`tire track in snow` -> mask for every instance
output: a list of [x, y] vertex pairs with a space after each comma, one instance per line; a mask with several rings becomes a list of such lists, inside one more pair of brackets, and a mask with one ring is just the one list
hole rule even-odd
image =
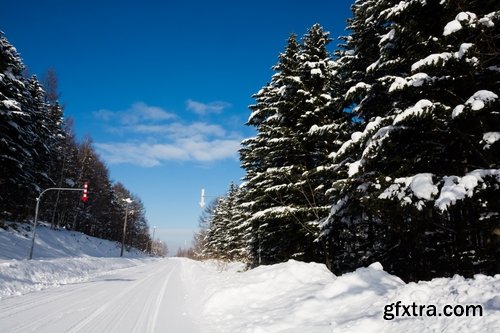
[[161, 305], [163, 301], [165, 294], [166, 289], [171, 276], [174, 270], [175, 269], [172, 269], [167, 276], [166, 276], [159, 294], [158, 295], [156, 299], [155, 305], [155, 309], [154, 316], [150, 319], [152, 319], [152, 324], [150, 320], [150, 325], [148, 325], [148, 332], [155, 332], [156, 328], [156, 324], [158, 320], [158, 316], [160, 311]]
[[88, 282], [62, 286], [7, 299], [0, 300], [0, 333], [33, 331], [38, 333], [69, 332], [142, 332], [171, 332], [194, 333], [200, 331], [195, 316], [191, 317], [186, 298], [191, 281], [185, 280], [183, 260], [169, 258], [118, 271], [98, 277]]
[[[120, 311], [124, 309], [124, 305], [128, 304], [124, 298], [134, 290], [138, 289], [142, 290], [145, 288], [139, 288], [140, 286], [148, 283], [155, 278], [158, 272], [154, 271], [126, 288], [117, 295], [112, 297], [112, 299], [108, 301], [71, 329], [68, 331], [72, 333], [78, 332], [89, 325], [93, 326], [104, 321], [107, 323], [106, 327], [112, 331], [115, 326], [121, 323], [118, 317], [123, 317], [125, 311]], [[101, 316], [105, 317], [98, 321], [98, 317]]]

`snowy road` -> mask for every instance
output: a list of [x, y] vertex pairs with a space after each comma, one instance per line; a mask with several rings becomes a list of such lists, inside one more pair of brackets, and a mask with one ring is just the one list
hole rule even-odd
[[[0, 332], [107, 332], [224, 333], [349, 333], [353, 332], [376, 333], [380, 332], [409, 333], [431, 332], [453, 333], [458, 332], [491, 333], [500, 331], [500, 274], [493, 277], [478, 274], [473, 280], [458, 276], [406, 284], [401, 279], [384, 271], [379, 262], [336, 277], [322, 264], [291, 261], [244, 271], [241, 263], [199, 262], [183, 258], [158, 259], [154, 258], [114, 258], [76, 257], [45, 260], [0, 260]], [[397, 313], [393, 306], [397, 302], [408, 306], [415, 304], [426, 306], [435, 305], [438, 310], [446, 305], [461, 306], [476, 304], [481, 306], [483, 314], [444, 316], [428, 314], [422, 315]]]
[[130, 268], [118, 270], [83, 283], [67, 285], [21, 296], [0, 300], [0, 327], [2, 332], [151, 332], [182, 332], [187, 333], [200, 331], [190, 314], [186, 300], [187, 290], [181, 279], [183, 260], [165, 259]]

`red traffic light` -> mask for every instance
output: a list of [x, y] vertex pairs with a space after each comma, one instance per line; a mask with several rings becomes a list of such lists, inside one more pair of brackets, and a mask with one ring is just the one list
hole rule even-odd
[[88, 198], [88, 182], [84, 182], [83, 189], [83, 193], [81, 199], [83, 202], [87, 202]]

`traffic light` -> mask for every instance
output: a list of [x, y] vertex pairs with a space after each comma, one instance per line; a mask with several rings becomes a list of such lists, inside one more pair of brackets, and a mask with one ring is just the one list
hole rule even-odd
[[84, 182], [83, 189], [83, 193], [81, 199], [83, 202], [87, 202], [88, 198], [88, 182]]

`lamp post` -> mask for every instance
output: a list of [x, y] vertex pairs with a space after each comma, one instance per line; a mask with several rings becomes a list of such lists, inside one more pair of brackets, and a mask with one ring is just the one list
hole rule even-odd
[[126, 202], [125, 220], [124, 218], [123, 232], [122, 243], [120, 257], [122, 257], [123, 256], [125, 239], [127, 222], [128, 214], [128, 210], [129, 204], [133, 202], [130, 198], [126, 198], [121, 200]]

